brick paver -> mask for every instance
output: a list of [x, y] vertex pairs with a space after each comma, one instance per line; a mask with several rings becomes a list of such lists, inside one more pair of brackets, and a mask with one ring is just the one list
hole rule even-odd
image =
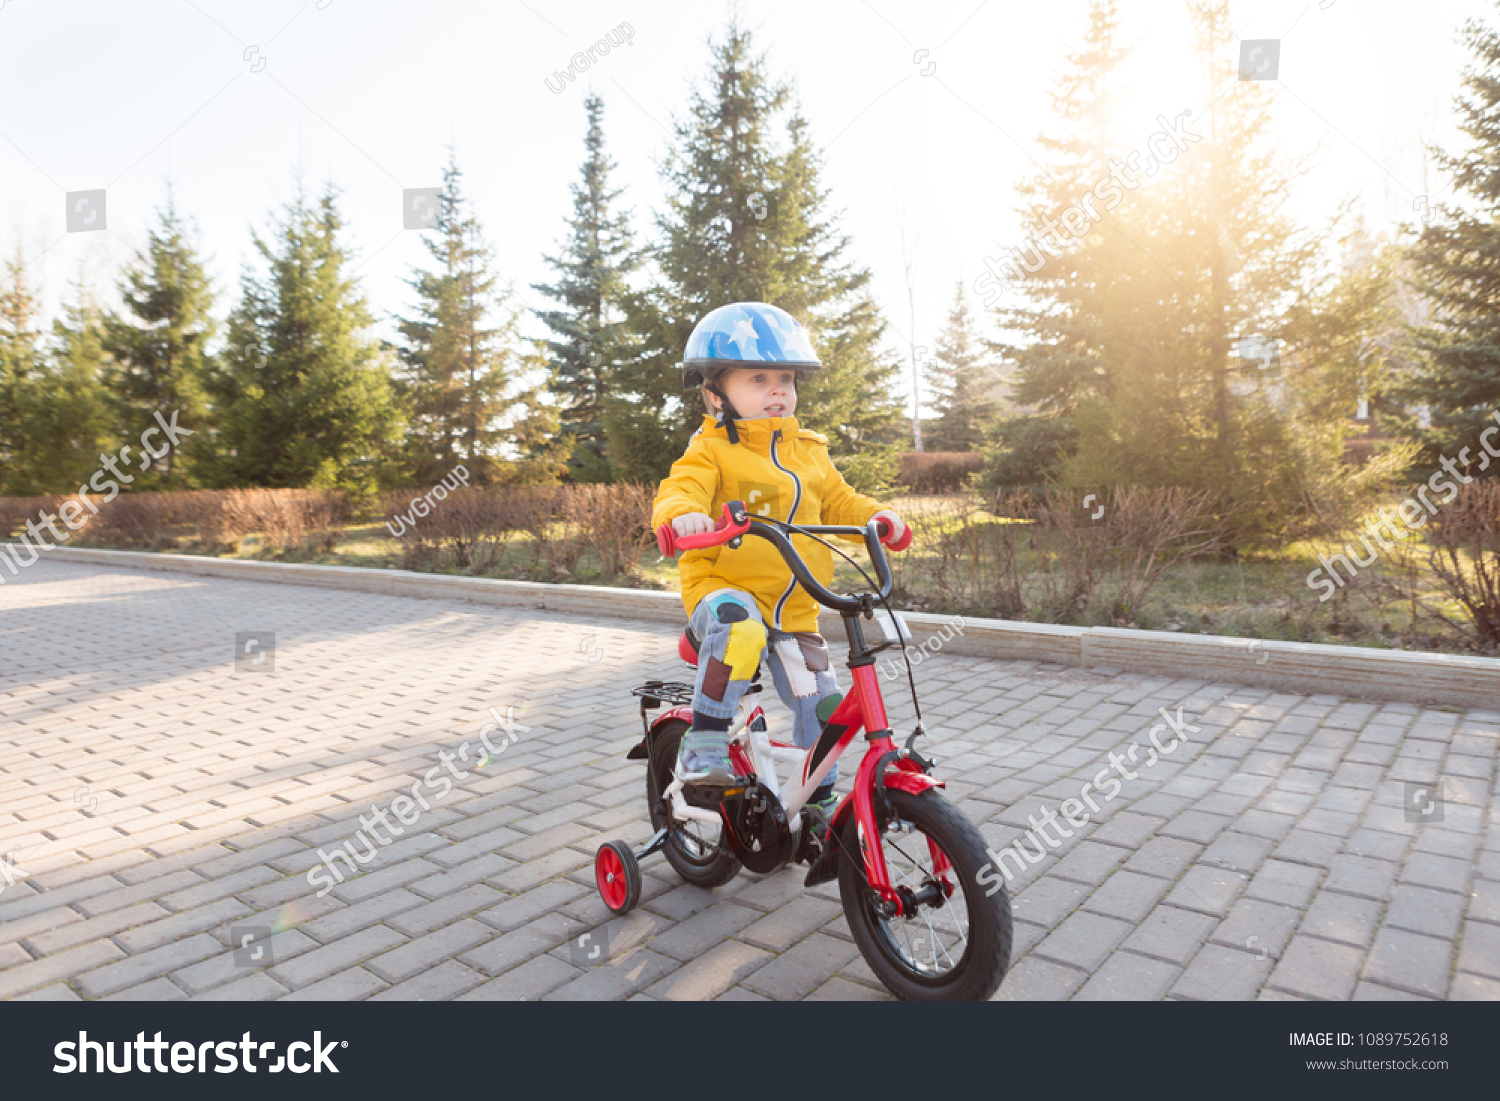
[[[651, 677], [686, 680], [670, 627], [611, 619], [43, 561], [0, 587], [0, 885], [0, 997], [23, 999], [859, 999], [888, 997], [853, 945], [834, 884], [804, 891], [799, 867], [758, 879], [745, 873], [713, 893], [683, 884], [660, 856], [646, 861], [640, 909], [611, 918], [592, 887], [592, 853], [604, 839], [645, 840], [643, 767], [624, 758], [641, 733], [631, 686]], [[1500, 816], [1496, 813], [1500, 714], [1287, 694], [1193, 680], [1081, 671], [1029, 661], [990, 661], [937, 654], [916, 667], [933, 753], [956, 801], [997, 851], [1015, 842], [1088, 783], [1096, 806], [1083, 825], [1050, 837], [1010, 884], [1017, 921], [1012, 966], [999, 999], [1492, 999], [1500, 995]], [[1190, 725], [1174, 752], [1147, 763], [1148, 731], [1177, 710]], [[237, 632], [275, 632], [274, 655], [234, 663]], [[1442, 804], [1414, 815], [1405, 785], [1442, 781]], [[1132, 770], [1114, 795], [1093, 783], [1113, 754]], [[912, 710], [899, 685], [887, 697], [895, 727], [909, 727]]]

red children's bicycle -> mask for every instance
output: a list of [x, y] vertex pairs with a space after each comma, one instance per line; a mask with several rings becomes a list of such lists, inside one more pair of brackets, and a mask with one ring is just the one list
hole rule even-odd
[[[645, 735], [627, 758], [647, 761], [647, 801], [655, 835], [637, 851], [622, 841], [606, 842], [596, 854], [596, 879], [603, 902], [614, 914], [626, 913], [640, 900], [639, 861], [660, 850], [683, 880], [708, 889], [727, 883], [742, 868], [766, 875], [792, 862], [807, 863], [806, 887], [838, 879], [840, 895], [855, 942], [874, 973], [898, 997], [917, 1000], [986, 999], [999, 987], [1009, 963], [1013, 927], [1009, 900], [977, 828], [943, 797], [929, 762], [913, 746], [922, 729], [921, 719], [903, 748], [894, 743], [874, 665], [876, 653], [904, 646], [912, 636], [888, 604], [893, 578], [881, 544], [892, 530], [883, 519], [864, 526], [804, 526], [750, 517], [742, 502], [728, 502], [715, 532], [674, 538], [669, 525], [657, 534], [664, 554], [716, 545], [738, 546], [746, 534], [766, 539], [778, 548], [795, 578], [819, 603], [840, 613], [848, 638], [852, 690], [820, 706], [821, 735], [806, 751], [769, 737], [756, 677], [731, 725], [730, 749], [738, 784], [710, 803], [684, 784], [678, 767], [678, 744], [691, 725], [693, 684], [650, 681], [636, 689]], [[861, 535], [880, 582], [868, 592], [834, 594], [812, 576], [788, 536]], [[828, 822], [803, 810], [809, 797], [862, 729], [869, 743], [851, 788]], [[801, 766], [795, 782], [784, 789], [777, 774], [777, 762]], [[690, 665], [697, 665], [696, 642], [684, 631], [678, 651]], [[910, 532], [892, 549], [905, 549]]]

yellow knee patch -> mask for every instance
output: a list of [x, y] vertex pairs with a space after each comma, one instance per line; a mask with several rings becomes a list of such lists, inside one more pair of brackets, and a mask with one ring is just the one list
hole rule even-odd
[[731, 668], [731, 679], [744, 680], [752, 677], [758, 665], [766, 643], [766, 629], [761, 623], [748, 619], [731, 624], [728, 639], [725, 648], [725, 663]]

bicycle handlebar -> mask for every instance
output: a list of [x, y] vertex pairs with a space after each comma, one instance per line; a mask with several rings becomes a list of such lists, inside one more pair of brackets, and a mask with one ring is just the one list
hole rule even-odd
[[[778, 522], [752, 518], [741, 501], [731, 501], [724, 505], [721, 519], [712, 532], [678, 537], [669, 522], [657, 530], [658, 545], [664, 557], [673, 557], [678, 551], [727, 544], [736, 548], [745, 534], [754, 534], [772, 543], [780, 552], [796, 580], [822, 605], [843, 613], [859, 613], [865, 604], [860, 596], [834, 594], [814, 578]], [[890, 540], [893, 527], [887, 519], [877, 517], [864, 526], [796, 526], [796, 531], [820, 535], [847, 535], [863, 537], [881, 587], [878, 596], [887, 600], [893, 586], [893, 579], [882, 543], [898, 551], [908, 547], [913, 536], [909, 524], [899, 540]]]

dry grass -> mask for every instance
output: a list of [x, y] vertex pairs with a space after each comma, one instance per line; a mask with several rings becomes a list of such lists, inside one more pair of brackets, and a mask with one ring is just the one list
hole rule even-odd
[[[1097, 495], [1086, 508], [1079, 494], [911, 495], [889, 503], [911, 523], [916, 537], [910, 550], [893, 558], [899, 606], [920, 610], [1036, 621], [1191, 631], [1222, 635], [1485, 653], [1500, 650], [1500, 485], [1476, 481], [1441, 510], [1420, 536], [1399, 544], [1324, 603], [1306, 581], [1320, 554], [1342, 549], [1342, 538], [1227, 558], [1214, 553], [1219, 533], [1206, 502], [1178, 491], [1127, 488]], [[127, 549], [264, 557], [550, 581], [675, 588], [676, 565], [659, 560], [648, 527], [654, 487], [640, 485], [562, 487], [525, 486], [458, 489], [407, 524], [394, 522], [421, 494], [409, 491], [384, 495], [379, 517], [394, 524], [357, 522], [348, 497], [323, 491], [249, 490], [120, 495], [94, 515], [75, 505], [85, 522], [71, 543]], [[0, 498], [0, 539], [18, 532], [44, 511], [55, 514], [69, 498]], [[835, 587], [861, 584], [853, 571], [841, 565]]]

